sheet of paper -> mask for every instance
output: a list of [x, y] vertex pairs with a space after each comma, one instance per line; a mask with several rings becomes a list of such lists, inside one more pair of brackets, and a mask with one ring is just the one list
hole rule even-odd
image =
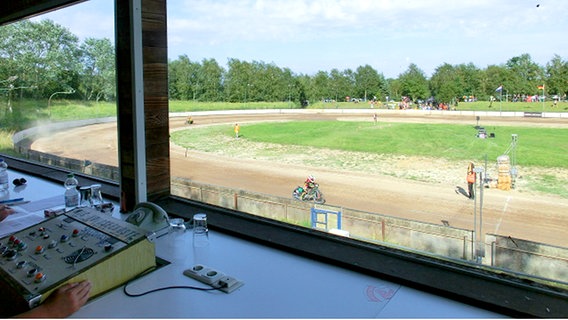
[[34, 224], [38, 223], [44, 219], [44, 215], [42, 211], [41, 214], [36, 213], [32, 213], [21, 210], [16, 209], [16, 213], [9, 216], [3, 221], [0, 224], [0, 237], [3, 237], [9, 235]]
[[25, 228], [38, 223], [45, 219], [44, 209], [59, 208], [64, 205], [64, 197], [60, 195], [36, 201], [32, 201], [23, 205], [13, 206], [15, 213], [7, 217], [4, 221], [0, 222], [0, 237], [4, 237]]
[[64, 199], [63, 195], [60, 195], [40, 200], [36, 201], [32, 201], [26, 204], [16, 206], [28, 212], [35, 212], [42, 211], [46, 209], [55, 208], [60, 207], [64, 205]]

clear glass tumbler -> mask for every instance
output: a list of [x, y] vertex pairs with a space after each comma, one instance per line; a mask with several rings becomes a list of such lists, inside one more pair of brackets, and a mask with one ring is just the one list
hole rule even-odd
[[172, 255], [173, 263], [184, 263], [188, 252], [188, 248], [186, 244], [186, 227], [183, 219], [179, 218], [169, 218], [169, 245], [172, 251]]
[[79, 189], [80, 193], [80, 206], [83, 207], [90, 207], [91, 205], [91, 187], [82, 187]]
[[194, 263], [208, 264], [209, 238], [207, 222], [207, 218], [206, 214], [202, 213], [198, 213], [193, 216], [193, 241]]
[[103, 204], [103, 200], [101, 190], [101, 185], [99, 184], [95, 184], [91, 185], [91, 205], [96, 208], [101, 206]]

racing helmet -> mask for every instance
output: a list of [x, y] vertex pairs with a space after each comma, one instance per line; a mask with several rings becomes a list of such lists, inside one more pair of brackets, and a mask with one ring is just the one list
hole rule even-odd
[[308, 177], [308, 181], [313, 182], [311, 183], [315, 182], [315, 177], [313, 175], [309, 175]]

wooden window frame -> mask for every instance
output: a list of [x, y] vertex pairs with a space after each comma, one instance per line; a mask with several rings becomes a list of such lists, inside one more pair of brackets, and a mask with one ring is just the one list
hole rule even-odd
[[[568, 293], [555, 287], [535, 283], [509, 273], [488, 271], [478, 265], [432, 257], [363, 242], [202, 203], [170, 195], [169, 130], [167, 76], [167, 31], [166, 0], [115, 0], [118, 126], [120, 182], [107, 181], [88, 176], [80, 176], [85, 181], [102, 183], [104, 196], [120, 203], [130, 211], [138, 201], [149, 200], [161, 205], [169, 214], [189, 219], [194, 212], [208, 213], [211, 228], [280, 249], [395, 282], [514, 317], [568, 317]], [[4, 4], [0, 17], [1, 25], [81, 2], [76, 0], [17, 0]], [[9, 160], [11, 169], [29, 173], [48, 180], [62, 183], [66, 174], [64, 170], [4, 155]]]

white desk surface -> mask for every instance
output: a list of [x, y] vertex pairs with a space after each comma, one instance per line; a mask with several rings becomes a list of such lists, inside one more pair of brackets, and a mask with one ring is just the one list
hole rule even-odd
[[[499, 314], [383, 280], [264, 246], [210, 230], [210, 244], [204, 257], [195, 262], [190, 229], [177, 241], [173, 241], [172, 235], [166, 235], [155, 240], [157, 256], [172, 262], [135, 281], [128, 286], [128, 293], [140, 293], [167, 286], [193, 286], [206, 287], [202, 283], [183, 275], [183, 271], [198, 263], [203, 264], [243, 281], [245, 285], [229, 294], [218, 291], [202, 291], [187, 289], [172, 289], [151, 293], [142, 297], [130, 298], [123, 293], [123, 286], [91, 300], [80, 310], [74, 314], [72, 318], [417, 318], [502, 318]], [[23, 197], [33, 202], [62, 195], [64, 190], [62, 186], [26, 175], [10, 172], [10, 182], [17, 177], [25, 177], [28, 181], [26, 187], [15, 190], [11, 184], [9, 198]], [[0, 234], [5, 226], [3, 221], [0, 225]], [[120, 215], [115, 207], [115, 217]], [[18, 219], [11, 216], [7, 221]]]

